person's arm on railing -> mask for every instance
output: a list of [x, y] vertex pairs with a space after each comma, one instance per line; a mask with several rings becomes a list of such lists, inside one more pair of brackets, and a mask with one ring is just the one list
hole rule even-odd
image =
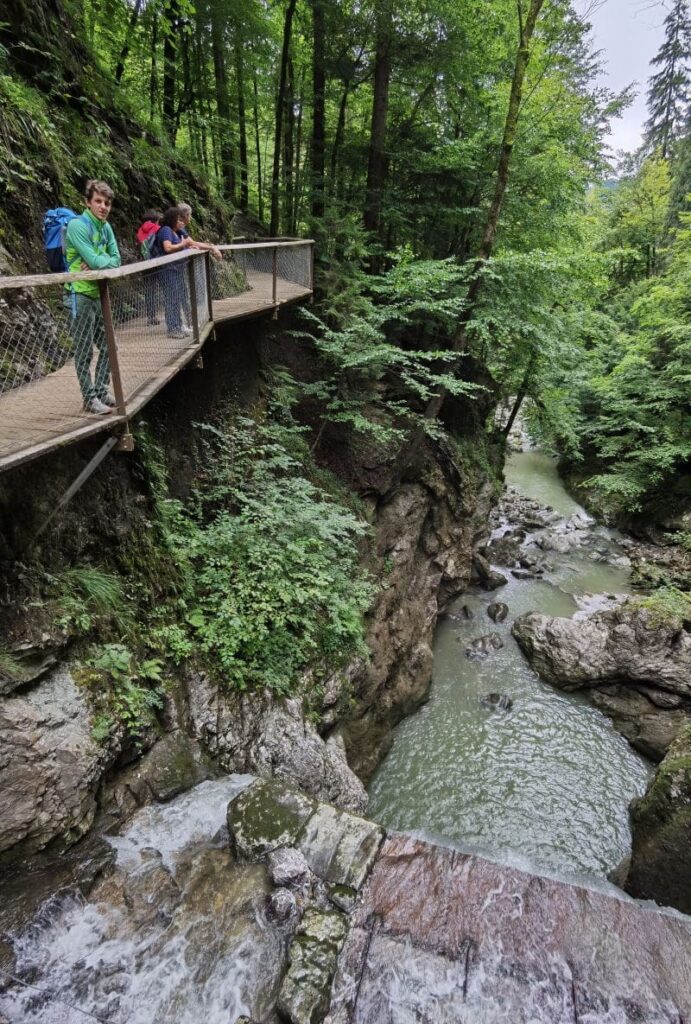
[[98, 252], [93, 243], [89, 226], [80, 218], [75, 218], [69, 223], [67, 235], [68, 244], [77, 251], [87, 269], [99, 270], [115, 268], [121, 266], [121, 259], [117, 244], [112, 229], [108, 223], [104, 227], [106, 252]]
[[222, 255], [221, 250], [214, 244], [201, 242], [191, 239], [188, 235], [187, 239], [192, 247], [201, 251], [210, 251], [213, 257], [217, 260], [222, 260]]

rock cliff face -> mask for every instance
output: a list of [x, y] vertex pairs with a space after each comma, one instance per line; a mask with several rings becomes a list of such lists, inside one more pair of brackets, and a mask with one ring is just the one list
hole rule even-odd
[[686, 629], [656, 623], [648, 610], [628, 604], [619, 608], [601, 612], [579, 619], [566, 619], [531, 613], [515, 620], [513, 634], [536, 671], [551, 684], [568, 691], [583, 688], [593, 689], [593, 701], [613, 718], [615, 724], [634, 746], [653, 759], [660, 760], [679, 731], [691, 718], [691, 634]]
[[403, 484], [396, 492], [381, 499], [375, 512], [376, 556], [389, 570], [371, 613], [368, 634], [371, 659], [368, 665], [353, 676], [357, 712], [342, 727], [350, 762], [361, 777], [369, 778], [388, 748], [392, 727], [425, 700], [431, 683], [433, 633], [439, 613], [466, 588], [471, 579], [474, 546], [485, 531], [493, 496], [489, 483], [477, 489], [451, 464], [452, 474], [443, 472], [439, 464], [430, 463], [419, 482]]
[[625, 888], [634, 896], [672, 906], [687, 914], [691, 914], [691, 727], [687, 727], [673, 743], [644, 796], [631, 805], [632, 839], [631, 861]]

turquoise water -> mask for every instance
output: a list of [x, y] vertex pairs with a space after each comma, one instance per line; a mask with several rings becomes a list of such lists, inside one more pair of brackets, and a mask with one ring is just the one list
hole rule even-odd
[[[565, 617], [576, 613], [586, 594], [627, 592], [629, 571], [623, 565], [594, 562], [584, 553], [550, 554], [551, 571], [545, 579], [517, 580], [509, 575], [509, 583], [496, 592], [472, 591], [457, 601], [455, 611], [465, 604], [473, 610], [473, 620], [443, 620], [436, 631], [433, 682], [429, 703], [397, 728], [391, 750], [371, 784], [368, 814], [385, 825], [476, 850], [498, 859], [563, 876], [604, 875], [631, 849], [627, 805], [647, 784], [651, 768], [613, 728], [609, 720], [582, 697], [563, 694], [538, 680], [510, 634], [513, 618], [532, 610]], [[563, 489], [551, 458], [532, 452], [512, 456], [507, 467], [507, 481], [518, 490], [568, 517], [581, 510]], [[468, 659], [463, 651], [471, 639], [494, 631], [500, 635], [504, 646], [481, 661]], [[492, 691], [508, 695], [514, 701], [511, 711], [492, 711], [481, 705], [479, 697]], [[510, 611], [506, 622], [495, 625], [487, 615], [487, 606], [498, 599], [508, 604]], [[621, 560], [615, 541], [604, 532], [601, 544], [611, 545], [612, 561]]]

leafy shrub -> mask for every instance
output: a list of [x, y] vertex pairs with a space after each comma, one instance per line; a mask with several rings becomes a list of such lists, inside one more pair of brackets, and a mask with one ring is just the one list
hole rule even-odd
[[202, 648], [218, 666], [231, 687], [266, 686], [281, 694], [292, 691], [305, 668], [331, 669], [363, 647], [363, 615], [372, 597], [372, 587], [358, 567], [358, 541], [367, 527], [302, 475], [300, 464], [289, 448], [307, 454], [299, 428], [272, 423], [261, 425], [240, 416], [224, 431], [205, 425], [202, 429], [205, 464], [214, 468], [196, 495], [196, 521], [179, 521], [183, 531], [177, 546], [193, 564], [193, 610], [188, 619]]
[[123, 644], [111, 643], [103, 646], [98, 654], [86, 660], [85, 664], [90, 671], [81, 681], [89, 684], [97, 704], [102, 708], [95, 717], [92, 733], [95, 739], [102, 741], [109, 735], [111, 726], [107, 723], [121, 723], [129, 737], [138, 740], [144, 730], [154, 724], [156, 711], [162, 707], [163, 697], [160, 687], [163, 664], [159, 659], [151, 659], [138, 662], [130, 650]]

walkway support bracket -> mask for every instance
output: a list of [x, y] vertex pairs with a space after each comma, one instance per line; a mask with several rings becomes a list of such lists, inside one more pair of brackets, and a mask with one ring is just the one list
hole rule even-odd
[[33, 536], [27, 545], [26, 550], [32, 547], [43, 534], [59, 512], [65, 507], [100, 465], [113, 448], [117, 446], [121, 439], [120, 435], [113, 435], [103, 444], [63, 494], [39, 529]]

